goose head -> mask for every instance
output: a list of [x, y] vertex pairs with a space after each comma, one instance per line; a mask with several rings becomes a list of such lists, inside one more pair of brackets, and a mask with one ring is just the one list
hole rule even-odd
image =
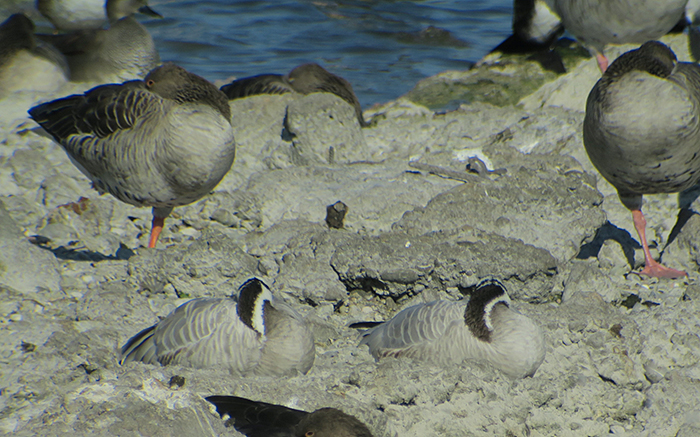
[[238, 315], [242, 322], [261, 335], [265, 335], [265, 305], [271, 305], [273, 298], [271, 291], [259, 278], [251, 278], [242, 285], [239, 290], [239, 296], [237, 308]]
[[475, 338], [487, 342], [491, 342], [491, 335], [494, 330], [494, 326], [492, 318], [492, 313], [497, 305], [503, 305], [509, 308], [511, 303], [509, 296], [506, 293], [505, 288], [502, 283], [495, 279], [485, 279], [478, 284], [466, 307], [464, 315], [465, 323]]
[[173, 100], [179, 103], [198, 103], [208, 105], [220, 112], [223, 117], [230, 123], [231, 112], [226, 95], [215, 86], [207, 80], [184, 69], [173, 63], [166, 63], [151, 70], [144, 79], [145, 88], [165, 99]]
[[111, 23], [126, 17], [132, 16], [138, 12], [151, 17], [159, 18], [163, 18], [163, 16], [150, 8], [147, 3], [147, 0], [107, 0], [105, 6], [106, 14]]

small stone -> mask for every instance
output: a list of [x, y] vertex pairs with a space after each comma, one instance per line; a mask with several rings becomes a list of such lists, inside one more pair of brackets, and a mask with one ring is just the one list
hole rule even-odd
[[340, 229], [344, 227], [343, 221], [348, 209], [347, 205], [342, 202], [343, 201], [339, 201], [331, 205], [327, 206], [327, 211], [326, 222], [330, 228]]

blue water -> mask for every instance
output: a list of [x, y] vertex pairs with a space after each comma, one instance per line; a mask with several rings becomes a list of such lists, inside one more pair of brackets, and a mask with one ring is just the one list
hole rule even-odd
[[[446, 70], [466, 70], [511, 33], [512, 0], [393, 1], [359, 0], [352, 1], [310, 0], [290, 1], [200, 0], [149, 0], [151, 7], [164, 16], [163, 20], [142, 21], [152, 34], [163, 60], [172, 61], [212, 81], [224, 79], [231, 76], [242, 77], [265, 73], [285, 73], [301, 63], [315, 62], [350, 81], [364, 108], [396, 98], [410, 90], [419, 80]], [[438, 43], [418, 36], [430, 25], [450, 32], [452, 40]]]

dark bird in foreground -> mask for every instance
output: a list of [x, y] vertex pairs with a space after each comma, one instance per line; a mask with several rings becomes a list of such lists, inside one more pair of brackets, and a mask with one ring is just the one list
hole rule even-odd
[[334, 408], [322, 408], [310, 413], [278, 405], [255, 401], [235, 396], [210, 396], [205, 399], [215, 405], [218, 413], [223, 417], [229, 416], [226, 425], [231, 426], [248, 437], [373, 437], [367, 426], [354, 417]]
[[584, 122], [583, 140], [589, 158], [604, 178], [616, 188], [621, 202], [632, 212], [634, 224], [645, 254], [645, 267], [639, 274], [654, 277], [676, 278], [686, 276], [685, 272], [663, 266], [652, 258], [645, 234], [646, 220], [641, 210], [644, 194], [680, 192], [697, 184], [700, 180], [700, 67], [693, 63], [678, 62], [674, 53], [664, 44], [652, 41], [617, 58], [593, 88], [588, 97]]
[[363, 117], [361, 106], [349, 82], [343, 78], [329, 72], [319, 65], [314, 63], [299, 65], [286, 75], [274, 74], [266, 74], [239, 79], [221, 87], [222, 91], [227, 95], [230, 100], [261, 94], [282, 94], [294, 92], [305, 95], [316, 92], [324, 92], [333, 93], [347, 102], [354, 107], [357, 118], [362, 127], [369, 126]]
[[246, 375], [250, 374], [276, 376], [306, 374], [315, 360], [315, 347], [312, 333], [300, 315], [282, 301], [274, 299], [269, 288], [260, 279], [252, 278], [240, 287], [238, 303], [231, 298], [197, 298], [183, 304], [158, 323], [138, 333], [122, 347], [120, 364], [132, 361], [163, 365], [178, 364], [196, 368], [222, 367], [237, 375]]
[[166, 219], [175, 206], [186, 205], [198, 200], [213, 190], [230, 169], [235, 155], [235, 146], [230, 119], [230, 109], [226, 96], [208, 81], [173, 64], [166, 64], [151, 71], [145, 79], [96, 87], [83, 94], [75, 95], [41, 104], [29, 110], [30, 116], [62, 146], [73, 163], [93, 182], [93, 186], [100, 192], [108, 192], [123, 202], [137, 206], [153, 207], [153, 220], [149, 247], [154, 247]]
[[539, 326], [526, 316], [510, 308], [511, 302], [503, 285], [495, 279], [486, 279], [479, 283], [469, 299], [454, 302], [440, 300], [412, 306], [401, 311], [389, 321], [377, 323], [360, 322], [349, 326], [353, 328], [371, 328], [363, 333], [361, 344], [367, 344], [372, 355], [377, 359], [388, 357], [409, 357], [445, 366], [458, 365], [466, 360], [476, 360], [489, 363], [512, 378], [521, 378], [534, 375], [545, 357], [544, 335]]

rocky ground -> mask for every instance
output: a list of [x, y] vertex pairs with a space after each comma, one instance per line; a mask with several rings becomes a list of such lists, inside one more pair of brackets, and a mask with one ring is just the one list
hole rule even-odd
[[[151, 213], [96, 193], [58, 145], [45, 136], [25, 114], [31, 105], [86, 89], [68, 83], [53, 91], [17, 92], [0, 103], [0, 431], [16, 435], [193, 436], [234, 435], [203, 398], [213, 394], [232, 394], [308, 410], [331, 405], [357, 416], [378, 436], [692, 436], [700, 434], [700, 354], [699, 217], [693, 209], [696, 194], [648, 196], [644, 208], [649, 222], [648, 237], [665, 264], [689, 271], [687, 280], [650, 280], [631, 273], [644, 261], [630, 215], [587, 159], [581, 139], [584, 99], [600, 74], [592, 58], [566, 60], [570, 73], [557, 76], [531, 61], [494, 55], [469, 72], [447, 72], [420, 83], [409, 95], [366, 112], [372, 126], [361, 130], [350, 106], [332, 95], [254, 97], [232, 103], [238, 150], [233, 169], [211, 195], [172, 214], [156, 249], [146, 249]], [[304, 316], [316, 335], [317, 357], [310, 374], [286, 379], [233, 377], [224, 371], [118, 363], [118, 349], [129, 338], [192, 297], [230, 295], [250, 276], [259, 276]], [[348, 324], [362, 320], [385, 320], [408, 305], [440, 298], [461, 299], [463, 290], [492, 275], [504, 281], [517, 309], [535, 319], [546, 331], [547, 357], [534, 377], [515, 381], [479, 362], [442, 369], [411, 360], [388, 359], [376, 364]], [[332, 229], [325, 224], [326, 208], [338, 200], [349, 206], [344, 229]], [[679, 35], [665, 38], [681, 59], [689, 59], [686, 37]], [[494, 172], [479, 176], [466, 171], [465, 163], [476, 155]], [[174, 374], [186, 378], [182, 388], [168, 384]], [[433, 111], [448, 101], [457, 110]], [[611, 59], [630, 47], [612, 48]]]

